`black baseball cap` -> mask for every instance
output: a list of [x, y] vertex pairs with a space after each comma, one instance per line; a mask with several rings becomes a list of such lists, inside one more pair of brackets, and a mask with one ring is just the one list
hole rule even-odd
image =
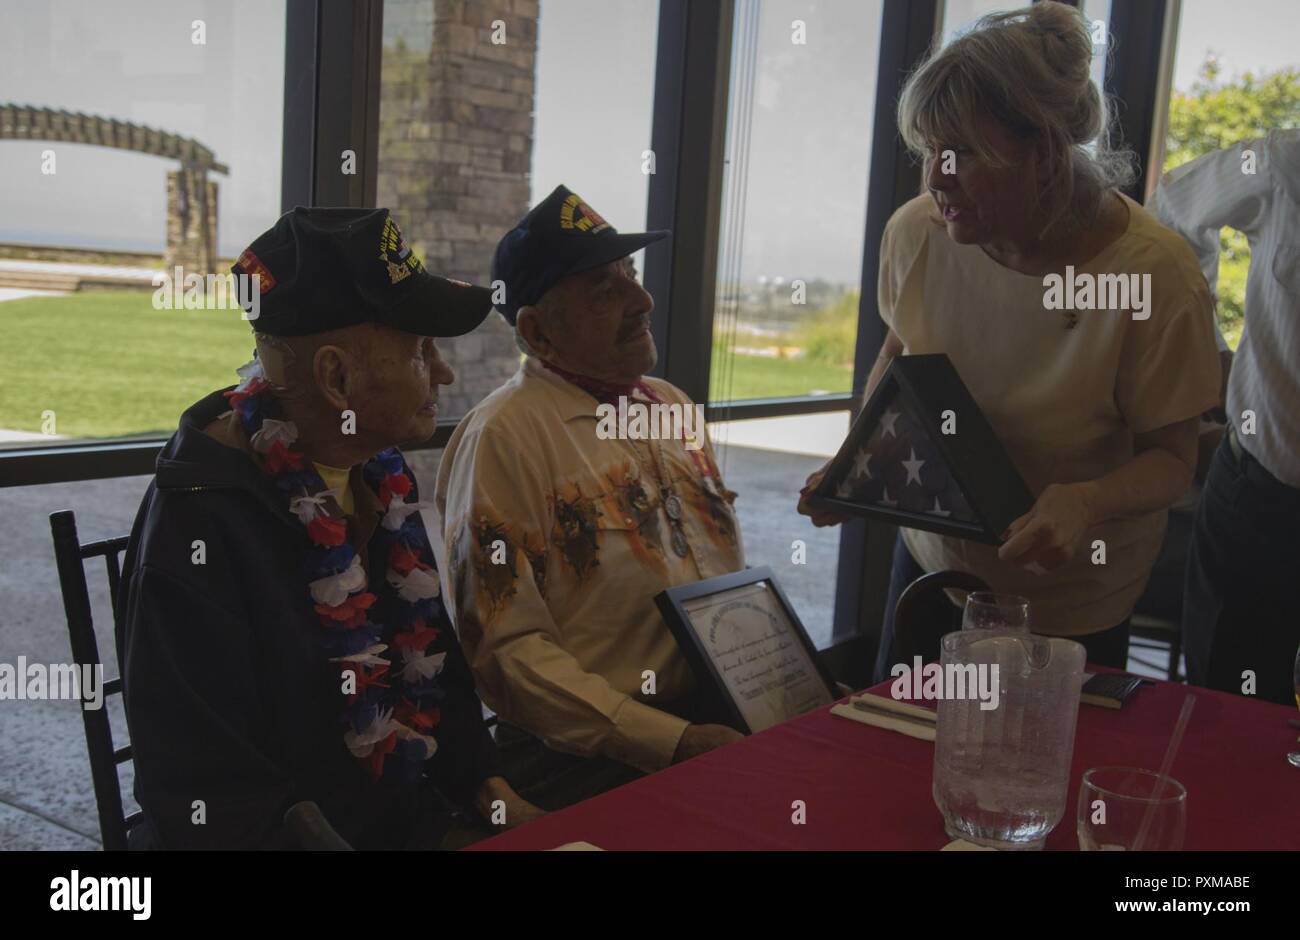
[[622, 258], [671, 234], [665, 230], [633, 234], [620, 234], [575, 193], [561, 184], [500, 240], [495, 251], [491, 275], [493, 282], [501, 281], [505, 287], [505, 300], [496, 308], [513, 325], [520, 307], [537, 303], [551, 287], [566, 276], [579, 273]]
[[[317, 333], [367, 322], [380, 323], [419, 335], [445, 337], [461, 336], [477, 327], [492, 310], [490, 290], [430, 274], [406, 242], [387, 208], [296, 208], [284, 215], [245, 249], [230, 270], [237, 275], [258, 275], [261, 294], [258, 315], [249, 321], [256, 331], [274, 335], [293, 336]], [[252, 314], [251, 303], [244, 302], [245, 311]]]

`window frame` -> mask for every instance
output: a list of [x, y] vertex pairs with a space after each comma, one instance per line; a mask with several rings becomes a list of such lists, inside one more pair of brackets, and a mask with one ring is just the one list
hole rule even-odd
[[[646, 248], [645, 283], [660, 308], [651, 330], [662, 354], [654, 373], [682, 388], [693, 400], [708, 403], [722, 194], [722, 179], [735, 0], [660, 0], [651, 141], [658, 169], [649, 182], [647, 227], [672, 229], [674, 237]], [[373, 205], [376, 196], [383, 0], [286, 0], [282, 212], [299, 205]], [[862, 390], [886, 334], [875, 301], [880, 242], [888, 217], [920, 189], [920, 168], [905, 151], [895, 126], [895, 105], [906, 77], [940, 35], [944, 0], [883, 0], [852, 393], [714, 402], [705, 406], [709, 419], [741, 420], [848, 410], [856, 418]], [[1112, 63], [1106, 74], [1106, 91], [1125, 103], [1114, 132], [1136, 150], [1143, 173], [1130, 194], [1141, 201], [1153, 174], [1155, 148], [1163, 138], [1162, 88], [1166, 102], [1181, 0], [1111, 3]], [[831, 646], [825, 651], [839, 677], [859, 687], [868, 683], [888, 584], [896, 527], [858, 518], [842, 526]], [[166, 435], [0, 450], [0, 488], [152, 474]], [[431, 440], [410, 450], [444, 448], [461, 416], [441, 420]], [[355, 151], [358, 173], [345, 178], [339, 171], [341, 150]]]

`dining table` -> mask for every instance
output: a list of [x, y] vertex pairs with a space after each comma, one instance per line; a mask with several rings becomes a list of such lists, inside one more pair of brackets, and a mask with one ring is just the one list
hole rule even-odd
[[[667, 768], [469, 847], [471, 851], [549, 850], [581, 842], [601, 850], [940, 850], [953, 841], [931, 794], [935, 743], [833, 715], [829, 707], [820, 707], [739, 741]], [[1076, 804], [1082, 774], [1099, 765], [1158, 769], [1188, 694], [1196, 699], [1169, 775], [1187, 788], [1185, 850], [1300, 850], [1300, 770], [1288, 764], [1287, 753], [1296, 749], [1295, 710], [1277, 704], [1171, 682], [1145, 682], [1120, 709], [1080, 703], [1068, 790], [1062, 817], [1047, 837], [1045, 850], [1077, 851]], [[891, 693], [888, 681], [867, 691], [885, 697]]]

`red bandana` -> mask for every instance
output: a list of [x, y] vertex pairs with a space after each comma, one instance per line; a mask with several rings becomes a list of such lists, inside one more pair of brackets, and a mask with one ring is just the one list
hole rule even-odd
[[573, 373], [539, 359], [544, 367], [589, 394], [602, 404], [617, 405], [620, 397], [631, 399], [634, 392], [639, 392], [650, 401], [656, 402], [660, 400], [649, 385], [643, 380], [626, 384], [609, 382]]

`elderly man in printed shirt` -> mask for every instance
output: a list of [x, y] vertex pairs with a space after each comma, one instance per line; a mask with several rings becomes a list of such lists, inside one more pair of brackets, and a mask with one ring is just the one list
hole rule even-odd
[[693, 405], [677, 387], [646, 375], [658, 358], [649, 326], [654, 301], [639, 283], [629, 255], [669, 233], [619, 234], [576, 195], [561, 185], [497, 245], [492, 279], [505, 285], [506, 298], [497, 308], [513, 326], [525, 357], [517, 374], [468, 413], [449, 443], [438, 474], [436, 498], [447, 536], [450, 586], [460, 635], [485, 702], [499, 713], [498, 745], [521, 796], [545, 808], [557, 808], [740, 738], [730, 727], [692, 722], [700, 707], [690, 670], [652, 599], [665, 588], [739, 570], [745, 565], [737, 521], [703, 428], [664, 438], [618, 439], [601, 431], [601, 405]]

